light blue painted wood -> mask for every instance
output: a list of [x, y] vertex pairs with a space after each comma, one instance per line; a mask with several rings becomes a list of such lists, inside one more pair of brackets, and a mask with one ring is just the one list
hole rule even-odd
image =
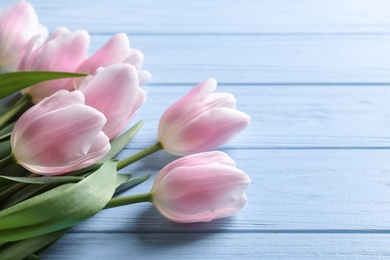
[[[44, 255], [49, 259], [81, 259], [85, 260], [104, 259], [223, 259], [389, 259], [390, 251], [388, 244], [390, 238], [389, 234], [326, 234], [256, 233], [243, 233], [218, 233], [206, 234], [202, 233], [166, 234], [145, 233], [131, 234], [96, 234], [95, 239], [91, 240], [88, 234], [75, 234], [71, 236], [64, 237], [61, 242], [53, 246], [59, 251], [66, 252], [63, 256], [50, 252]], [[83, 246], [80, 246], [79, 241], [83, 241]], [[95, 252], [92, 256], [89, 251]]]
[[[345, 0], [341, 1], [333, 0], [318, 0], [314, 2], [310, 0], [289, 1], [285, 0], [239, 0], [218, 0], [210, 1], [206, 0], [190, 1], [170, 0], [166, 1], [146, 0], [141, 1], [131, 0], [112, 0], [108, 3], [104, 0], [87, 1], [73, 0], [62, 1], [40, 0], [31, 0], [40, 16], [42, 21], [52, 29], [59, 26], [66, 26], [73, 29], [85, 28], [94, 33], [114, 33], [120, 31], [141, 34], [155, 33], [160, 34], [191, 34], [195, 33], [220, 34], [241, 34], [264, 33], [268, 34], [297, 33], [388, 33], [390, 29], [389, 2], [385, 0]], [[2, 0], [2, 5], [14, 2], [13, 0]]]
[[[281, 148], [307, 148], [328, 147], [332, 148], [389, 147], [390, 128], [389, 117], [390, 92], [388, 86], [339, 86], [318, 86], [242, 85], [227, 85], [221, 84], [216, 91], [233, 93], [238, 101], [237, 108], [252, 116], [252, 123], [243, 133], [222, 147], [229, 149], [245, 148], [254, 149]], [[148, 94], [148, 99], [133, 121], [146, 120], [141, 132], [127, 148], [131, 149], [142, 149], [152, 144], [156, 137], [158, 121], [164, 110], [190, 90], [192, 85], [167, 85], [161, 86], [143, 86]]]
[[[233, 217], [219, 220], [208, 224], [179, 225], [170, 222], [160, 217], [158, 212], [148, 203], [108, 210], [100, 213], [90, 220], [79, 225], [72, 232], [95, 232], [99, 233], [112, 232], [136, 233], [140, 232], [153, 233], [171, 233], [194, 232], [212, 233], [217, 232], [278, 232], [299, 230], [303, 232], [316, 230], [325, 233], [340, 230], [347, 232], [355, 231], [370, 232], [379, 231], [390, 232], [390, 218], [386, 218], [390, 211], [390, 205], [387, 199], [390, 195], [388, 170], [390, 166], [390, 161], [385, 159], [390, 156], [390, 151], [373, 149], [279, 149], [267, 150], [245, 149], [224, 150], [237, 161], [238, 167], [250, 175], [252, 182], [247, 192], [248, 204], [240, 213]], [[161, 152], [124, 170], [124, 172], [134, 172], [138, 174], [153, 173], [154, 175], [167, 163], [174, 158]], [[151, 188], [153, 182], [152, 178], [145, 183], [123, 194], [127, 195], [146, 192]]]
[[[284, 34], [280, 35], [162, 35], [155, 36], [130, 35], [131, 45], [143, 51], [145, 55], [145, 67], [152, 72], [153, 76], [150, 83], [194, 83], [209, 77], [215, 77], [222, 83], [261, 83], [308, 84], [367, 83], [383, 83], [388, 84], [390, 80], [389, 72], [390, 48], [390, 38], [389, 34], [372, 36], [360, 35], [327, 34], [303, 35], [297, 35]], [[101, 46], [109, 36], [93, 36], [93, 42]], [[95, 44], [92, 49], [97, 48]]]
[[[251, 126], [240, 135], [221, 148], [236, 160], [238, 167], [250, 175], [252, 183], [248, 190], [248, 205], [236, 216], [204, 224], [178, 225], [163, 219], [150, 204], [141, 204], [104, 211], [75, 227], [44, 254], [44, 259], [182, 259], [195, 258], [232, 259], [251, 258], [294, 259], [333, 258], [372, 259], [389, 258], [390, 228], [389, 178], [390, 108], [390, 73], [389, 2], [384, 0], [344, 1], [329, 0], [221, 1], [108, 1], [63, 1], [31, 0], [42, 20], [50, 29], [64, 25], [72, 29], [87, 28], [92, 34], [91, 52], [97, 49], [113, 34], [119, 32], [129, 32], [132, 46], [143, 51], [145, 55], [145, 66], [153, 75], [153, 80], [143, 88], [148, 92], [148, 100], [133, 122], [144, 118], [146, 122], [141, 132], [118, 157], [123, 158], [153, 143], [159, 117], [165, 108], [182, 96], [195, 84], [209, 77], [216, 77], [220, 84], [218, 91], [234, 93], [238, 100], [238, 108], [252, 116]], [[121, 171], [139, 174], [157, 172], [176, 157], [160, 152]], [[148, 191], [154, 179], [149, 180], [124, 194], [131, 194]], [[14, 1], [2, 0], [2, 6]]]

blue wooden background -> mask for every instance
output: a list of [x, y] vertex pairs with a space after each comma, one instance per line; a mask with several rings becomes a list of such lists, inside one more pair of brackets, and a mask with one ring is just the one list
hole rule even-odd
[[[236, 216], [203, 224], [179, 225], [163, 219], [151, 204], [141, 204], [104, 211], [72, 229], [42, 256], [46, 259], [161, 259], [214, 258], [218, 259], [265, 258], [298, 259], [329, 258], [373, 259], [390, 258], [390, 2], [385, 0], [263, 0], [215, 0], [182, 1], [176, 0], [158, 1], [98, 0], [92, 1], [70, 0], [65, 1], [31, 0], [42, 22], [52, 30], [60, 25], [72, 29], [85, 28], [92, 34], [91, 52], [97, 49], [116, 32], [128, 32], [132, 46], [141, 50], [145, 55], [145, 68], [153, 74], [152, 80], [144, 87], [149, 98], [135, 120], [145, 119], [145, 126], [128, 147], [119, 155], [123, 158], [154, 143], [158, 120], [163, 111], [200, 81], [214, 76], [220, 84], [218, 91], [234, 93], [238, 100], [238, 108], [252, 116], [252, 125], [239, 136], [221, 148], [237, 161], [238, 166], [251, 176], [252, 183], [247, 192], [248, 205]], [[122, 171], [140, 174], [157, 172], [175, 157], [160, 152]], [[148, 191], [154, 178], [127, 192], [131, 194]], [[12, 0], [1, 0], [2, 6], [12, 3]]]

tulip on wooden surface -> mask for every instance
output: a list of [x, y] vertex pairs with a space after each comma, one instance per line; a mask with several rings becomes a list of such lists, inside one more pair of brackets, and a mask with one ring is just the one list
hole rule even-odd
[[59, 175], [86, 167], [100, 160], [110, 149], [109, 139], [101, 130], [106, 122], [105, 116], [97, 110], [84, 104], [84, 97], [81, 91], [69, 92], [65, 90], [61, 90], [32, 107], [20, 117], [15, 126], [11, 136], [11, 140], [12, 154], [17, 163], [34, 173], [45, 175]]
[[38, 18], [31, 4], [25, 1], [20, 2], [12, 5], [0, 11], [0, 71], [7, 71], [5, 72], [15, 71], [27, 48], [31, 39], [36, 36], [40, 36], [44, 39], [47, 35], [47, 29], [43, 25], [39, 24]]
[[243, 172], [236, 168], [235, 162], [223, 152], [214, 151], [191, 155], [178, 159], [164, 167], [156, 177], [151, 191], [152, 197], [152, 202], [163, 216], [175, 222], [183, 223], [200, 222], [207, 222], [219, 218], [230, 216], [236, 213], [246, 205], [246, 197], [244, 193], [247, 187], [250, 183], [250, 178]]
[[[87, 31], [83, 30], [77, 30], [72, 32], [63, 27], [61, 27], [56, 29], [44, 43], [39, 48], [34, 46], [39, 39], [37, 39], [31, 43], [30, 49], [27, 51], [19, 65], [18, 70], [23, 71], [48, 71], [71, 72], [75, 72], [82, 62], [86, 59], [89, 45], [89, 35]], [[58, 91], [62, 89], [69, 90], [73, 90], [73, 79], [61, 79], [59, 80], [53, 80], [40, 83], [25, 89], [24, 92], [32, 96], [32, 101], [36, 103]]]
[[185, 96], [170, 107], [165, 111], [160, 120], [158, 128], [158, 141], [163, 147], [163, 149], [172, 154], [181, 156], [199, 152], [213, 150], [247, 127], [250, 121], [250, 117], [246, 114], [240, 111], [236, 110], [236, 99], [232, 94], [226, 93], [212, 93], [216, 88], [217, 84], [214, 79], [208, 79], [198, 85]]
[[92, 76], [86, 77], [81, 84], [79, 88], [84, 94], [86, 104], [95, 108], [104, 114], [107, 118], [107, 122], [103, 128], [103, 132], [112, 140], [120, 133], [133, 117], [144, 102], [146, 98], [146, 92], [139, 87], [139, 81], [137, 72], [134, 66], [127, 64], [117, 64], [105, 68], [101, 68]]

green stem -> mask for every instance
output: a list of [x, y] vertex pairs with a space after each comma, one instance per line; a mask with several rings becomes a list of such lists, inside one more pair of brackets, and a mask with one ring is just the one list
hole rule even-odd
[[31, 101], [31, 96], [29, 95], [23, 95], [22, 99], [17, 103], [12, 106], [9, 110], [0, 116], [0, 127], [2, 126], [10, 119], [14, 116]]
[[104, 208], [105, 209], [131, 204], [143, 202], [151, 202], [152, 200], [152, 193], [150, 192], [142, 194], [135, 195], [116, 198], [112, 198]]
[[162, 149], [163, 149], [162, 145], [160, 143], [156, 143], [156, 144], [140, 152], [122, 160], [118, 162], [117, 169], [118, 170], [119, 170], [141, 159], [149, 155]]

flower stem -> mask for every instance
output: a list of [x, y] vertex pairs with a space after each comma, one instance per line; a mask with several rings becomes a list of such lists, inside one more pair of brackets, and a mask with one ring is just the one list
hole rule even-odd
[[20, 100], [10, 108], [10, 109], [0, 116], [0, 127], [2, 126], [10, 119], [15, 115], [32, 100], [30, 95], [23, 95], [22, 99]]
[[162, 145], [160, 143], [156, 143], [156, 144], [140, 152], [122, 160], [118, 162], [117, 169], [118, 170], [119, 170], [141, 159], [149, 155], [162, 149], [163, 149]]
[[104, 208], [105, 209], [131, 204], [143, 202], [151, 202], [152, 198], [152, 193], [150, 192], [142, 194], [135, 195], [116, 198], [112, 198]]

